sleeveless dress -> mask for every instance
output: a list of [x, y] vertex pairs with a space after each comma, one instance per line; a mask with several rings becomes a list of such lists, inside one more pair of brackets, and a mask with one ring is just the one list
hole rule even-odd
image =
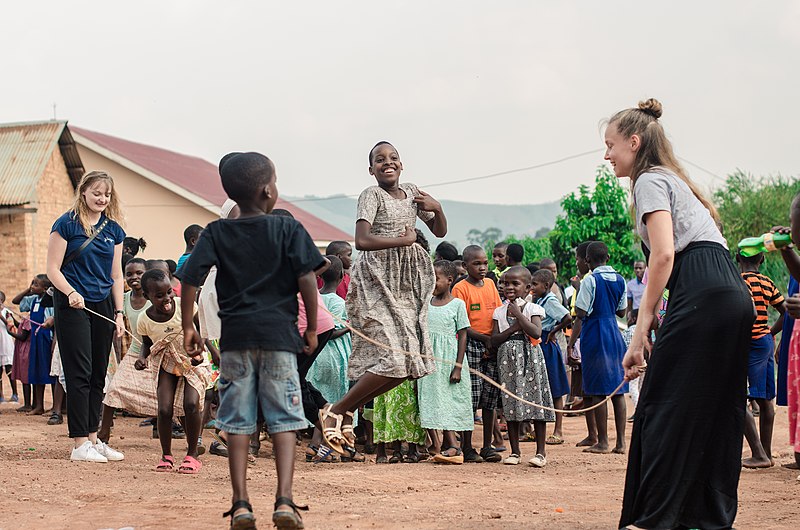
[[457, 357], [458, 349], [457, 332], [470, 326], [465, 303], [460, 298], [455, 298], [443, 306], [429, 305], [429, 329], [434, 355], [438, 359], [450, 362], [436, 361], [436, 370], [431, 374], [421, 379], [417, 383], [421, 423], [424, 429], [437, 429], [457, 431], [472, 431], [474, 427], [474, 420], [472, 412], [471, 379], [467, 357], [464, 357], [460, 383], [450, 384], [450, 375]]
[[31, 327], [28, 378], [29, 384], [51, 384], [55, 383], [56, 379], [50, 375], [52, 356], [53, 330], [41, 327], [38, 323], [42, 323], [46, 319], [45, 310], [41, 299], [34, 302], [30, 313]]
[[[583, 321], [580, 338], [584, 395], [593, 396], [606, 396], [612, 393], [624, 378], [622, 363], [626, 350], [625, 344], [617, 324], [615, 313], [618, 304], [625, 291], [625, 280], [618, 273], [614, 282], [603, 278], [603, 274], [593, 274], [596, 287], [592, 311]], [[623, 394], [629, 391], [627, 382], [616, 394]]]
[[[31, 340], [30, 334], [27, 339], [23, 341], [15, 339], [14, 350], [14, 355], [12, 365], [11, 378], [24, 384], [29, 384], [28, 374], [29, 368], [29, 359]], [[31, 328], [31, 324], [29, 318], [24, 318], [17, 328], [23, 330], [30, 332]]]
[[[428, 307], [435, 284], [435, 274], [431, 258], [421, 246], [415, 243], [410, 246], [360, 252], [353, 265], [346, 303], [353, 327], [376, 341], [414, 354], [410, 356], [379, 347], [356, 336], [352, 337], [353, 349], [349, 363], [349, 380], [357, 380], [367, 372], [386, 377], [416, 379], [433, 372], [434, 362], [417, 354], [432, 356], [432, 350], [428, 329]], [[371, 235], [386, 237], [397, 237], [403, 234], [407, 226], [415, 226], [417, 216], [424, 221], [433, 220], [434, 213], [421, 211], [413, 201], [418, 192], [417, 186], [403, 182], [399, 187], [405, 194], [405, 198], [396, 199], [378, 186], [369, 187], [359, 196], [357, 218], [371, 222]]]

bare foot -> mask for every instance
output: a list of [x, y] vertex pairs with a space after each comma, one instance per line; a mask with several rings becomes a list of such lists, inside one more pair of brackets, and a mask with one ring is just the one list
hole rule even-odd
[[576, 447], [591, 447], [597, 444], [598, 440], [587, 436], [586, 438], [577, 443], [576, 442]]
[[26, 415], [32, 415], [30, 416], [37, 415], [44, 415], [45, 413], [44, 409], [38, 408], [40, 409], [34, 409], [29, 411]]
[[742, 466], [749, 469], [758, 469], [769, 468], [773, 466], [773, 463], [768, 459], [763, 460], [751, 457], [752, 458], [742, 459]]
[[583, 452], [587, 453], [600, 454], [607, 454], [611, 452], [607, 444], [601, 444], [599, 442], [583, 450]]
[[615, 446], [615, 447], [611, 452], [615, 454], [625, 454], [626, 452], [626, 447], [623, 445], [621, 446], [617, 445], [619, 446]]

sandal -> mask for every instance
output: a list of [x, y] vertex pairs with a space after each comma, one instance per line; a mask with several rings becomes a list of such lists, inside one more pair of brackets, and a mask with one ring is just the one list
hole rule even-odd
[[[256, 520], [254, 515], [252, 506], [249, 502], [242, 500], [238, 500], [233, 503], [230, 510], [223, 514], [223, 518], [230, 516], [231, 517], [230, 528], [237, 530], [256, 530]], [[233, 514], [240, 508], [248, 509], [248, 512], [242, 513], [235, 515]]]
[[342, 448], [345, 450], [346, 454], [342, 455], [340, 459], [342, 463], [343, 462], [352, 462], [361, 463], [366, 461], [365, 456], [357, 451], [353, 446], [346, 445]]
[[[332, 405], [329, 404], [319, 410], [319, 420], [322, 427], [322, 434], [328, 446], [340, 454], [345, 454], [340, 443], [346, 441], [343, 436], [341, 429], [343, 416], [330, 412]], [[336, 422], [334, 426], [330, 426], [326, 421], [332, 418]]]
[[375, 463], [378, 464], [388, 464], [389, 462], [388, 458], [384, 455], [380, 455], [382, 456], [377, 456]]
[[404, 457], [403, 461], [406, 463], [419, 463], [420, 459], [420, 455], [418, 453], [414, 453], [408, 452]]
[[395, 451], [388, 461], [389, 464], [401, 463], [405, 460], [401, 451]]
[[460, 448], [451, 447], [444, 449], [441, 453], [434, 455], [433, 460], [434, 462], [444, 464], [454, 464], [456, 465], [464, 463], [464, 458], [462, 450]]
[[[303, 529], [304, 525], [298, 510], [308, 511], [308, 506], [300, 506], [295, 504], [290, 498], [284, 497], [277, 497], [275, 503], [275, 510], [272, 516], [272, 521], [278, 530], [290, 530]], [[291, 511], [282, 510], [278, 512], [278, 507], [283, 505], [289, 506]]]
[[313, 462], [316, 457], [317, 457], [319, 448], [316, 446], [309, 444], [305, 451], [305, 458], [306, 462]]
[[194, 457], [187, 455], [184, 459], [179, 468], [178, 467], [178, 472], [184, 474], [198, 474], [202, 467], [202, 463]]
[[50, 417], [48, 420], [47, 424], [50, 425], [58, 425], [63, 424], [63, 419], [62, 415], [58, 412], [53, 411], [55, 412], [52, 412]]
[[559, 445], [564, 443], [564, 439], [560, 437], [555, 435], [551, 435], [547, 437], [546, 442], [547, 445]]
[[158, 464], [155, 468], [155, 471], [160, 472], [170, 472], [174, 470], [175, 463], [174, 458], [170, 455], [162, 455], [162, 456]]
[[356, 436], [353, 428], [354, 416], [354, 412], [346, 412], [343, 416], [343, 420], [341, 428], [341, 433], [344, 439], [345, 439], [345, 443], [351, 447], [355, 447], [356, 443]]
[[332, 450], [332, 449], [325, 445], [321, 445], [318, 449], [314, 457], [311, 461], [316, 464], [319, 463], [339, 463], [340, 461], [339, 457]]

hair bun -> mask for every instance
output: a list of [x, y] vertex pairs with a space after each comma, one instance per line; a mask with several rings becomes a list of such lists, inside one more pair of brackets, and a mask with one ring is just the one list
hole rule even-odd
[[638, 108], [647, 114], [652, 116], [657, 119], [661, 117], [663, 113], [663, 108], [661, 102], [654, 98], [650, 98], [644, 101], [640, 101], [638, 104]]

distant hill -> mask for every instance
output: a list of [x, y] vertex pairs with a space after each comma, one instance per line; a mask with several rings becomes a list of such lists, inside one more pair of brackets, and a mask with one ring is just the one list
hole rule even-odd
[[[542, 227], [553, 228], [556, 217], [563, 212], [558, 202], [530, 205], [511, 205], [485, 204], [443, 200], [442, 204], [448, 219], [449, 230], [446, 239], [461, 248], [469, 243], [466, 234], [473, 228], [483, 231], [491, 227], [496, 227], [502, 230], [503, 235], [532, 236]], [[304, 197], [284, 197], [287, 201], [296, 202], [297, 206], [322, 219], [342, 230], [352, 234], [354, 230], [357, 199], [344, 196], [337, 196], [321, 199], [314, 196]], [[439, 240], [431, 241], [434, 246]]]

